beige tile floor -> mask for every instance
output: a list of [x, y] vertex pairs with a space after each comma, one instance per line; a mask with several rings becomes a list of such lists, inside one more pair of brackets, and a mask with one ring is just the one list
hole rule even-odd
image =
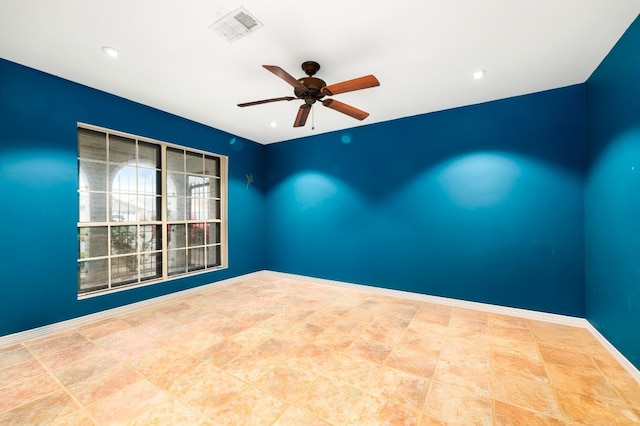
[[269, 277], [202, 291], [158, 305], [10, 347], [0, 348], [0, 425], [151, 425], [434, 425], [438, 424], [483, 425], [587, 425], [640, 424], [640, 386], [588, 332], [579, 328], [312, 283]]

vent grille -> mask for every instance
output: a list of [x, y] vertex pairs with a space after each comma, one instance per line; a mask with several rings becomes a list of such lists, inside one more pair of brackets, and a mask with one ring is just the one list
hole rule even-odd
[[210, 29], [223, 37], [230, 42], [234, 42], [250, 33], [256, 31], [264, 25], [253, 16], [243, 7], [239, 7], [226, 15], [209, 26]]
[[241, 12], [234, 16], [234, 19], [241, 23], [243, 25], [249, 30], [253, 27], [257, 25], [257, 23], [255, 19], [249, 15], [244, 13], [245, 12]]

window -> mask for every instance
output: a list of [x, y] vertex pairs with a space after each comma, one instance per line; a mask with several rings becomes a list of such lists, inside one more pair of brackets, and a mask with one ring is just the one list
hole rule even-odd
[[79, 211], [78, 234], [79, 249], [78, 262], [78, 295], [84, 295], [164, 280], [175, 277], [227, 267], [226, 214], [227, 157], [84, 125], [78, 128]]

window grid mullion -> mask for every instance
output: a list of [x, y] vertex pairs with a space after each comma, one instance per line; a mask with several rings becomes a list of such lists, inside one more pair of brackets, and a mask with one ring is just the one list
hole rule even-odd
[[107, 287], [110, 291], [112, 288], [112, 259], [111, 249], [112, 245], [111, 236], [112, 236], [111, 213], [112, 183], [110, 177], [110, 172], [111, 168], [110, 161], [110, 140], [111, 136], [108, 132], [106, 135], [106, 160], [107, 164], [106, 169], [106, 208], [105, 217], [107, 229]]
[[167, 149], [166, 145], [161, 145], [161, 196], [160, 194], [161, 202], [161, 213], [160, 220], [161, 218], [162, 250], [161, 258], [162, 266], [162, 278], [167, 280], [168, 274], [168, 259], [169, 255], [168, 244], [168, 228], [167, 205]]

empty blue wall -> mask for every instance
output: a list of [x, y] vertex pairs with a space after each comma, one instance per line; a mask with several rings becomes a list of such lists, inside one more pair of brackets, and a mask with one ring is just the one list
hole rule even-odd
[[584, 84], [540, 93], [355, 128], [267, 146], [267, 266], [273, 270], [429, 294], [577, 316], [584, 316], [584, 264], [583, 183], [585, 140], [585, 93]]
[[587, 82], [588, 164], [585, 192], [586, 254], [586, 315], [588, 320], [636, 366], [640, 369], [640, 54], [640, 21], [637, 18]]
[[[0, 222], [2, 226], [0, 242], [0, 335], [4, 335], [251, 272], [265, 269], [264, 184], [264, 161], [263, 146], [175, 116], [0, 59]], [[77, 222], [78, 218], [77, 175], [77, 121], [229, 156], [229, 269], [77, 301]], [[255, 182], [247, 188], [245, 174], [254, 174]]]

